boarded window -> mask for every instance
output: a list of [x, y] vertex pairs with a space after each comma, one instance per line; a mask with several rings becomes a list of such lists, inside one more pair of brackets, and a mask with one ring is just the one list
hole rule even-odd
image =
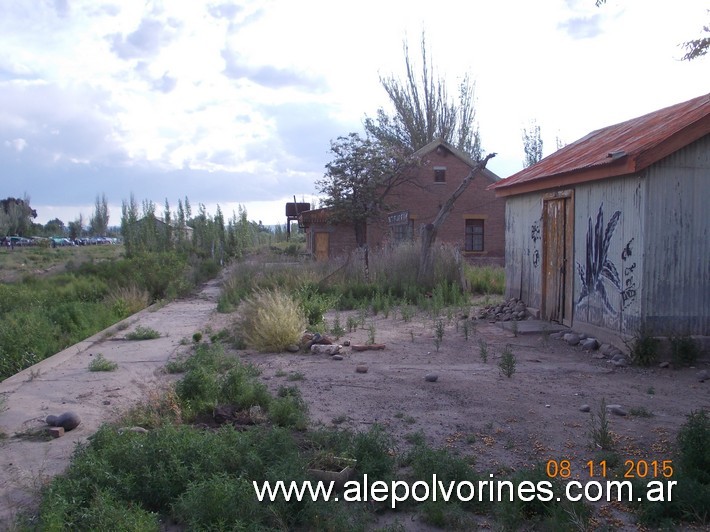
[[446, 168], [444, 167], [435, 167], [434, 170], [434, 181], [437, 183], [444, 183], [446, 180]]
[[480, 252], [484, 251], [484, 219], [467, 219], [465, 229], [465, 251]]

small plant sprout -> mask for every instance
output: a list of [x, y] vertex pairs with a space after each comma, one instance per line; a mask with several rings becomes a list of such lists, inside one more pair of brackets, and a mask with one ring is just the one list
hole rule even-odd
[[195, 332], [192, 336], [193, 342], [196, 344], [200, 343], [202, 339], [203, 336], [201, 332]]
[[445, 329], [444, 322], [441, 318], [435, 321], [435, 335], [434, 342], [438, 353], [439, 348], [443, 340]]
[[482, 338], [478, 340], [479, 349], [479, 353], [481, 360], [485, 363], [487, 363], [488, 357], [488, 346], [487, 342], [483, 339]]
[[336, 340], [340, 339], [345, 333], [345, 331], [341, 324], [340, 318], [340, 314], [336, 313], [330, 332], [335, 336]]
[[352, 316], [349, 316], [347, 320], [347, 328], [349, 333], [351, 333], [357, 330], [359, 321]]
[[515, 373], [517, 360], [514, 354], [510, 345], [508, 344], [504, 349], [502, 353], [501, 358], [498, 365], [500, 370], [502, 374], [509, 378]]
[[375, 335], [376, 337], [376, 329], [373, 321], [369, 324], [368, 331], [368, 336], [367, 345], [371, 345], [375, 344], [376, 340]]
[[613, 447], [613, 439], [612, 434], [609, 428], [608, 413], [605, 399], [603, 397], [597, 413], [591, 412], [589, 435], [591, 442], [592, 448], [604, 450], [611, 450]]

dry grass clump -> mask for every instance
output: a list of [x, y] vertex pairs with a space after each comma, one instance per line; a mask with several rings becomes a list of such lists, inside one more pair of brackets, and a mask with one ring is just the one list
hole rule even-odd
[[237, 324], [238, 334], [251, 346], [263, 352], [278, 352], [293, 344], [298, 344], [306, 325], [306, 321], [303, 310], [290, 296], [278, 289], [271, 290], [257, 290], [249, 297], [244, 299], [240, 307], [240, 319]]
[[119, 315], [126, 316], [134, 314], [147, 307], [151, 301], [149, 292], [134, 285], [131, 285], [114, 288], [106, 297], [106, 301]]

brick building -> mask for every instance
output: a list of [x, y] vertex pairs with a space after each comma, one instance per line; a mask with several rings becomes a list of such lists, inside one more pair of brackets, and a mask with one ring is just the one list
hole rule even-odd
[[[417, 238], [422, 226], [432, 222], [443, 204], [454, 192], [476, 163], [464, 153], [441, 140], [435, 140], [412, 155], [419, 162], [410, 171], [409, 180], [393, 189], [386, 199], [390, 210], [367, 224], [366, 242], [370, 248], [378, 248], [384, 244]], [[487, 187], [501, 179], [489, 170], [483, 170], [471, 183], [455, 204], [447, 219], [439, 230], [437, 242], [447, 243], [456, 246], [469, 261], [480, 264], [503, 264], [505, 255], [505, 199], [496, 197]], [[329, 223], [327, 209], [316, 209], [302, 214], [299, 220], [306, 230], [307, 250], [320, 260], [348, 253], [356, 248], [354, 229], [350, 226]]]

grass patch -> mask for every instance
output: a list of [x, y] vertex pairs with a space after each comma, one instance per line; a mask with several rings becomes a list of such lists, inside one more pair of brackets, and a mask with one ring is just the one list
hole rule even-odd
[[105, 358], [102, 353], [98, 353], [91, 361], [88, 366], [88, 370], [92, 372], [110, 372], [114, 371], [118, 368], [118, 364]]
[[157, 331], [149, 327], [137, 326], [135, 330], [125, 335], [126, 340], [136, 341], [149, 340], [160, 338], [161, 334]]
[[237, 335], [243, 337], [248, 344], [262, 352], [280, 352], [290, 345], [299, 343], [306, 324], [303, 309], [294, 299], [280, 289], [272, 290], [259, 290], [244, 300], [240, 308], [241, 319], [237, 325]]

